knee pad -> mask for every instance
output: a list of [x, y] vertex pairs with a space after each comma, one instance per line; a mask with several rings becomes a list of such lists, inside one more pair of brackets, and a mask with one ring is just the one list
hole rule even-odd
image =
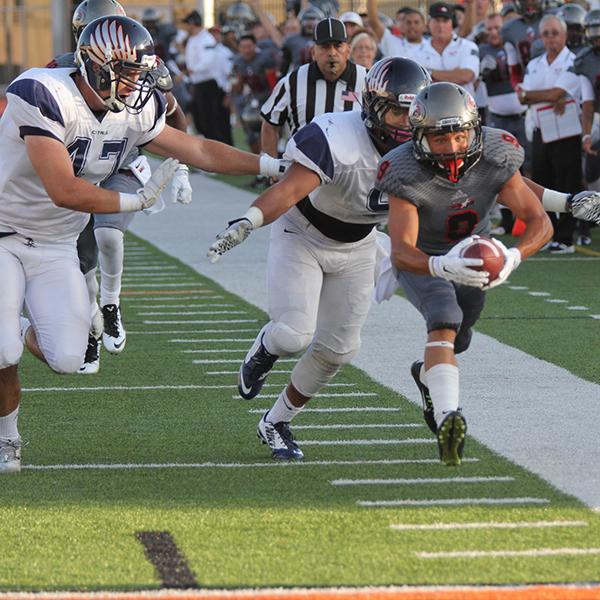
[[111, 227], [98, 227], [94, 232], [100, 252], [109, 254], [113, 254], [117, 252], [122, 251], [124, 234], [118, 229]]
[[301, 332], [282, 322], [272, 322], [265, 332], [265, 347], [269, 352], [278, 356], [284, 356], [298, 353], [308, 347], [313, 338], [314, 332]]
[[18, 364], [22, 355], [24, 346], [20, 339], [17, 337], [10, 340], [3, 340], [0, 343], [0, 369], [4, 369]]
[[311, 397], [317, 394], [321, 388], [328, 384], [342, 365], [349, 363], [359, 350], [359, 346], [345, 353], [339, 353], [335, 352], [330, 349], [318, 344], [313, 344], [297, 363], [292, 372], [291, 379], [293, 386], [304, 396]]
[[69, 374], [78, 372], [79, 368], [84, 360], [84, 355], [78, 355], [65, 353], [63, 354], [58, 354], [50, 359], [51, 358], [46, 357], [48, 364], [53, 371], [60, 374]]

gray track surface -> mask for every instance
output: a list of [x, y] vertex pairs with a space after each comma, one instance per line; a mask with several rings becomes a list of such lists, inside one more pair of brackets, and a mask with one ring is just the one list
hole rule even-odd
[[[546, 479], [559, 489], [578, 498], [590, 507], [600, 510], [600, 421], [598, 410], [600, 403], [600, 386], [577, 377], [566, 370], [505, 345], [488, 336], [476, 333], [470, 350], [460, 357], [462, 405], [469, 424], [469, 433], [491, 449]], [[247, 301], [266, 311], [265, 268], [269, 232], [267, 227], [254, 232], [242, 246], [234, 249], [214, 265], [205, 258], [207, 248], [228, 221], [243, 214], [255, 196], [219, 182], [201, 173], [191, 175], [195, 199], [189, 206], [169, 205], [161, 214], [150, 216], [138, 215], [133, 222], [132, 231]], [[395, 297], [390, 301], [373, 307], [363, 333], [362, 349], [353, 364], [384, 385], [420, 404], [420, 399], [409, 372], [410, 363], [422, 356], [425, 332], [421, 317], [413, 307], [402, 298]]]

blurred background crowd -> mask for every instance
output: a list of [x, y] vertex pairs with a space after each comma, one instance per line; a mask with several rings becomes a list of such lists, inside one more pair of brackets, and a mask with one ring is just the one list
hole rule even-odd
[[[220, 3], [171, 0], [151, 5], [122, 0], [126, 13], [142, 22], [154, 37], [157, 53], [167, 65], [175, 82], [174, 95], [188, 116], [189, 132], [232, 144], [236, 128], [244, 131], [244, 143], [255, 152], [281, 153], [288, 135], [315, 115], [330, 110], [360, 110], [361, 73], [382, 56], [411, 57], [430, 71], [434, 81], [452, 81], [466, 87], [476, 98], [483, 123], [510, 131], [527, 151], [524, 171], [537, 182], [560, 191], [574, 193], [589, 187], [600, 190], [600, 133], [598, 125], [600, 60], [600, 0], [579, 0], [563, 3], [559, 0], [463, 0], [459, 3], [374, 0], [264, 0]], [[53, 55], [69, 49], [65, 29], [77, 2], [56, 1], [0, 0], [0, 87], [26, 68], [46, 64]], [[554, 219], [555, 236], [547, 251], [566, 254], [591, 243], [590, 225], [576, 222], [569, 214]], [[518, 232], [509, 210], [499, 208], [496, 235]], [[337, 82], [343, 82], [340, 104], [336, 104], [333, 86]], [[315, 33], [316, 25], [331, 17], [326, 28]], [[254, 187], [266, 186], [269, 182], [257, 179]], [[299, 70], [304, 65], [314, 63], [312, 70]], [[321, 93], [323, 108], [317, 106]]]

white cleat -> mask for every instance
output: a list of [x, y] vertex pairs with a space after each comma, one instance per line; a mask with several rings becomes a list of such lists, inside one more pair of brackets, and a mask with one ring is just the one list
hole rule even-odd
[[99, 373], [99, 355], [101, 343], [101, 339], [96, 339], [91, 332], [88, 337], [88, 344], [83, 364], [79, 367], [78, 374], [89, 375]]
[[0, 474], [19, 473], [21, 469], [21, 447], [24, 445], [20, 439], [12, 440], [0, 439]]
[[104, 320], [104, 332], [102, 338], [104, 346], [109, 353], [116, 354], [122, 352], [125, 346], [126, 338], [126, 333], [123, 326], [121, 318], [120, 307], [114, 304], [110, 304], [101, 307]]

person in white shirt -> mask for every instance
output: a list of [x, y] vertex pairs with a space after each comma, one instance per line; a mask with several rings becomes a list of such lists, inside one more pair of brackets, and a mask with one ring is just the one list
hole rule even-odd
[[[21, 470], [21, 442], [17, 426], [21, 389], [17, 369], [25, 346], [57, 373], [76, 373], [83, 361], [91, 323], [90, 302], [84, 276], [79, 268], [76, 241], [89, 219], [89, 213], [133, 212], [153, 207], [178, 168], [178, 160], [204, 170], [243, 174], [281, 175], [280, 162], [270, 157], [259, 157], [213, 141], [196, 139], [165, 124], [166, 103], [153, 76], [156, 60], [151, 34], [138, 23], [125, 16], [108, 16], [91, 21], [80, 35], [76, 53], [78, 67], [29, 69], [7, 87], [7, 107], [0, 121], [0, 265], [4, 285], [0, 300], [0, 474]], [[119, 192], [97, 186], [121, 168], [132, 147], [145, 145], [157, 155], [177, 158], [165, 161], [136, 193]], [[25, 308], [30, 319], [19, 319]]]
[[192, 95], [191, 110], [196, 130], [207, 138], [231, 144], [231, 136], [229, 124], [225, 122], [222, 108], [225, 94], [219, 86], [218, 82], [222, 75], [222, 63], [217, 41], [203, 26], [202, 16], [195, 9], [182, 20], [188, 30], [189, 34], [185, 50], [185, 58], [186, 66], [192, 86]]
[[[543, 186], [567, 193], [576, 193], [582, 189], [581, 140], [581, 128], [578, 117], [581, 100], [593, 101], [593, 91], [588, 79], [567, 72], [573, 66], [575, 55], [566, 47], [567, 27], [563, 19], [555, 15], [545, 15], [540, 22], [540, 32], [546, 52], [542, 55], [531, 60], [528, 64], [523, 82], [517, 93], [521, 103], [529, 106], [528, 118], [533, 125], [532, 144], [532, 179]], [[553, 253], [571, 253], [575, 251], [573, 240], [576, 223], [572, 216], [567, 213], [558, 217], [550, 212], [554, 227], [554, 238], [548, 250]], [[547, 110], [561, 115], [572, 106], [574, 122], [568, 136], [552, 140], [544, 139], [551, 136], [541, 119]]]
[[421, 52], [412, 57], [430, 71], [432, 78], [434, 82], [445, 81], [458, 84], [465, 88], [471, 95], [475, 93], [474, 84], [479, 74], [480, 67], [479, 60], [479, 52], [476, 44], [454, 34], [452, 24], [452, 5], [442, 2], [436, 2], [429, 7], [429, 29], [431, 33], [431, 37]]
[[404, 37], [399, 37], [393, 34], [383, 23], [378, 12], [377, 4], [377, 0], [368, 0], [367, 5], [369, 23], [378, 41], [381, 52], [383, 56], [410, 58], [419, 62], [418, 56], [423, 50], [427, 42], [423, 36], [426, 29], [426, 24], [423, 15], [417, 9], [406, 8], [403, 12], [403, 25]]

